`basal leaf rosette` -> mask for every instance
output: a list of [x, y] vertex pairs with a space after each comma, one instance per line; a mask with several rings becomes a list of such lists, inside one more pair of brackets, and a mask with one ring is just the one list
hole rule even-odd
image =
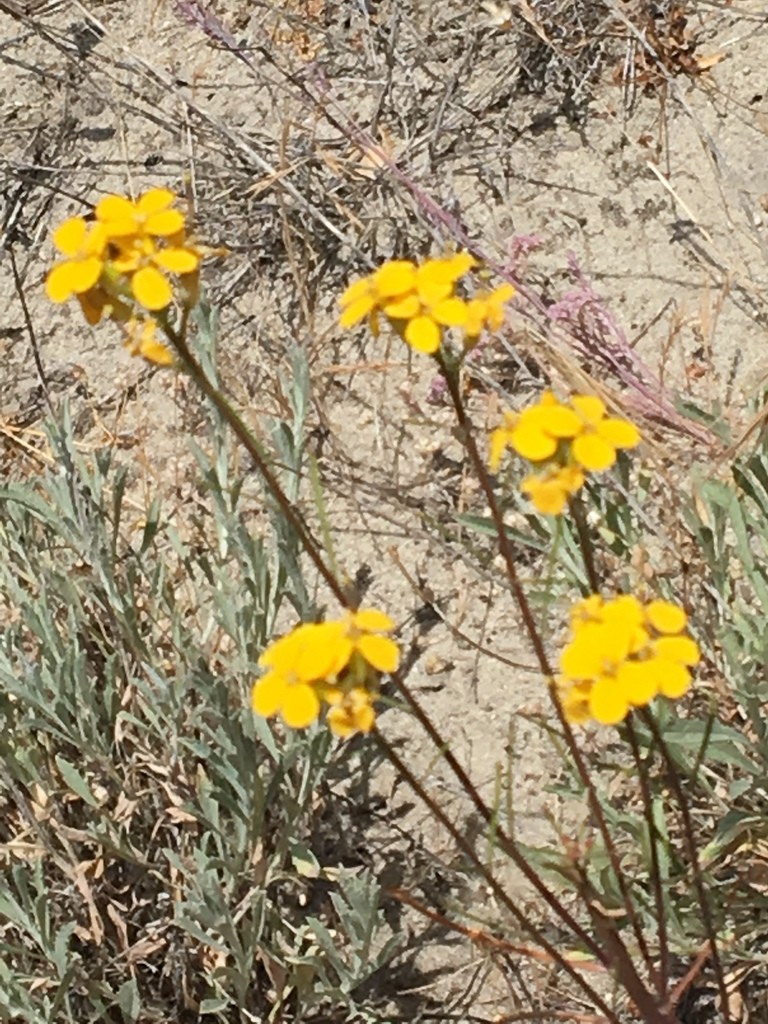
[[566, 718], [573, 723], [584, 723], [592, 720], [605, 725], [616, 724], [624, 720], [633, 708], [645, 707], [658, 696], [676, 700], [686, 694], [692, 684], [692, 668], [701, 660], [698, 645], [687, 633], [687, 616], [683, 609], [668, 601], [656, 600], [644, 603], [633, 595], [623, 595], [607, 600], [599, 595], [592, 595], [574, 605], [571, 614], [571, 636], [560, 657], [560, 674], [556, 682], [559, 698]]
[[278, 714], [287, 726], [298, 729], [307, 727], [320, 716], [323, 707], [327, 708], [326, 721], [333, 732], [343, 738], [358, 732], [369, 733], [375, 724], [374, 703], [378, 695], [381, 675], [395, 672], [399, 664], [399, 648], [389, 634], [395, 629], [392, 620], [382, 611], [370, 608], [346, 613], [342, 618], [322, 623], [303, 624], [270, 645], [261, 656], [259, 665], [267, 671], [252, 685], [252, 707], [255, 712], [268, 718]]

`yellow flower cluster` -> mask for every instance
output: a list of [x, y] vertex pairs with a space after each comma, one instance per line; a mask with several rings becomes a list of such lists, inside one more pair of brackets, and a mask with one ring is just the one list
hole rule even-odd
[[497, 471], [504, 453], [509, 447], [533, 464], [537, 471], [524, 479], [521, 486], [539, 512], [558, 516], [563, 511], [570, 495], [575, 494], [584, 484], [587, 472], [599, 472], [615, 464], [617, 450], [636, 446], [640, 441], [640, 433], [635, 425], [622, 419], [608, 416], [605, 405], [599, 397], [591, 395], [574, 395], [567, 404], [559, 401], [551, 391], [544, 391], [537, 403], [518, 413], [506, 412], [503, 425], [491, 432], [489, 463], [492, 473]]
[[468, 253], [460, 253], [450, 257], [428, 260], [419, 265], [407, 260], [387, 261], [372, 274], [350, 285], [340, 299], [341, 308], [340, 325], [347, 329], [367, 317], [374, 337], [379, 335], [381, 314], [387, 318], [395, 329], [412, 348], [428, 354], [435, 354], [441, 346], [444, 328], [456, 327], [465, 335], [465, 347], [471, 347], [485, 328], [499, 329], [505, 316], [503, 306], [514, 294], [514, 288], [507, 283], [491, 291], [483, 290], [466, 300], [456, 295], [457, 282], [477, 263]]
[[645, 605], [633, 595], [623, 595], [606, 601], [599, 595], [593, 595], [575, 605], [571, 614], [571, 638], [560, 658], [560, 674], [556, 684], [565, 715], [572, 723], [582, 723], [591, 719], [603, 724], [614, 724], [624, 720], [633, 707], [643, 707], [659, 695], [674, 699], [683, 696], [692, 684], [690, 668], [698, 663], [700, 655], [696, 642], [686, 634], [687, 614], [675, 604], [656, 599]]
[[190, 303], [194, 301], [202, 252], [187, 240], [184, 214], [172, 207], [176, 197], [169, 189], [158, 188], [147, 191], [136, 201], [117, 195], [104, 196], [96, 206], [93, 220], [87, 221], [82, 217], [70, 217], [55, 230], [53, 237], [54, 245], [64, 257], [50, 271], [46, 280], [47, 295], [53, 302], [62, 303], [75, 296], [86, 319], [92, 326], [106, 316], [127, 326], [126, 345], [131, 353], [140, 355], [152, 362], [167, 365], [173, 361], [169, 349], [156, 337], [157, 321], [150, 314], [166, 310], [173, 303], [174, 293], [169, 276], [178, 277]]
[[372, 730], [375, 721], [374, 702], [377, 696], [380, 674], [396, 672], [399, 662], [399, 651], [396, 643], [387, 635], [395, 626], [385, 613], [375, 609], [366, 609], [347, 613], [341, 620], [303, 624], [269, 646], [258, 662], [267, 672], [253, 684], [252, 708], [265, 718], [279, 713], [286, 725], [302, 729], [317, 719], [324, 704], [328, 706], [326, 719], [333, 732], [342, 737]]

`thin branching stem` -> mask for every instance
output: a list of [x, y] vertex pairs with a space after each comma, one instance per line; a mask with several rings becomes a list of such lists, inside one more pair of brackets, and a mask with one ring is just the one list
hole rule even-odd
[[607, 1020], [618, 1024], [618, 1018], [599, 994], [559, 950], [549, 942], [543, 933], [519, 907], [517, 901], [510, 897], [476, 852], [474, 848], [447, 813], [432, 797], [399, 755], [377, 729], [375, 735], [382, 750], [401, 776], [428, 809], [430, 813], [450, 834], [457, 846], [472, 864], [497, 898], [519, 925], [557, 965], [571, 977], [594, 1004], [605, 1016]]
[[600, 590], [600, 580], [596, 568], [593, 546], [590, 537], [583, 504], [578, 495], [572, 495], [569, 501], [569, 508], [576, 526], [579, 545], [589, 585], [593, 594], [598, 594]]
[[627, 735], [637, 770], [637, 775], [640, 783], [644, 813], [650, 850], [651, 874], [657, 922], [660, 966], [658, 971], [651, 971], [660, 997], [666, 995], [669, 976], [668, 947], [665, 906], [663, 895], [658, 845], [661, 839], [654, 819], [653, 800], [648, 777], [647, 765], [643, 759], [636, 731], [631, 716], [625, 722]]
[[688, 799], [683, 788], [677, 767], [653, 714], [647, 707], [638, 711], [649, 729], [664, 759], [670, 783], [675, 794], [682, 820], [685, 843], [690, 861], [694, 885], [710, 950], [723, 1016], [726, 1021], [730, 1020], [728, 992], [718, 946], [715, 927], [709, 902], [707, 898]]
[[[253, 459], [267, 486], [288, 520], [296, 532], [308, 555], [343, 607], [350, 607], [349, 596], [328, 566], [305, 525], [285, 494], [279, 482], [268, 466], [264, 454], [245, 423], [221, 392], [209, 378], [189, 348], [184, 337], [165, 324], [164, 329], [191, 377], [214, 406]], [[393, 673], [392, 679], [417, 720], [446, 761], [478, 812], [489, 826], [493, 823], [495, 841], [542, 897], [552, 911], [573, 933], [589, 952], [602, 962], [607, 963], [604, 952], [530, 866], [512, 838], [495, 822], [492, 810], [482, 798], [476, 787], [449, 748], [448, 743], [421, 707], [400, 673]]]
[[209, 378], [191, 351], [184, 336], [167, 323], [163, 323], [163, 328], [181, 358], [185, 368], [197, 386], [212, 403], [251, 457], [274, 499], [323, 579], [339, 602], [345, 608], [353, 607], [350, 596], [329, 567], [298, 511], [294, 508], [269, 465], [260, 446], [240, 416], [221, 392]]
[[[514, 557], [502, 516], [485, 463], [480, 454], [470, 421], [467, 415], [461, 395], [457, 367], [448, 364], [440, 351], [436, 358], [444, 376], [461, 432], [461, 438], [488, 505], [495, 528], [500, 552], [504, 561], [508, 579], [522, 616], [524, 624], [542, 672], [550, 682], [549, 690], [570, 753], [588, 797], [589, 805], [603, 840], [639, 948], [650, 971], [651, 959], [634, 904], [611, 833], [607, 825], [598, 794], [579, 749], [572, 729], [564, 714], [553, 680], [553, 672], [530, 606], [516, 569]], [[618, 944], [622, 947], [626, 956], [631, 955], [617, 935]]]

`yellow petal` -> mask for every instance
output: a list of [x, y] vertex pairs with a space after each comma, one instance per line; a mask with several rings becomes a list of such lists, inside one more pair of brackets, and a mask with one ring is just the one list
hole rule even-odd
[[700, 659], [700, 652], [698, 646], [694, 640], [686, 636], [666, 636], [660, 638], [653, 643], [653, 649], [660, 657], [687, 665], [697, 665]]
[[391, 673], [395, 672], [399, 663], [399, 650], [397, 645], [390, 637], [366, 634], [359, 638], [356, 645], [359, 652], [368, 664], [380, 672]]
[[646, 614], [650, 623], [659, 633], [668, 634], [674, 634], [681, 633], [687, 626], [687, 615], [683, 609], [669, 602], [661, 600], [656, 600], [649, 603], [645, 609]]
[[537, 511], [545, 515], [560, 515], [564, 510], [567, 499], [567, 494], [556, 478], [543, 479], [534, 475], [526, 478], [522, 481], [521, 490], [530, 497]]
[[582, 422], [573, 411], [561, 405], [551, 407], [539, 406], [539, 410], [547, 410], [539, 415], [544, 428], [548, 434], [558, 438], [574, 438], [582, 431]]
[[55, 265], [48, 273], [45, 286], [47, 296], [52, 302], [59, 303], [67, 301], [74, 293], [74, 285], [77, 280], [76, 264], [71, 261], [67, 261]]
[[154, 267], [142, 267], [131, 277], [131, 288], [136, 301], [145, 308], [151, 311], [163, 310], [171, 303], [173, 296], [172, 290], [166, 278]]
[[136, 205], [139, 211], [146, 216], [167, 209], [176, 198], [175, 193], [167, 189], [161, 188], [156, 188], [147, 191], [140, 197]]
[[171, 236], [183, 230], [185, 223], [184, 215], [180, 211], [174, 210], [162, 210], [148, 216], [144, 224], [144, 230], [149, 234], [161, 237]]
[[132, 223], [135, 231], [137, 209], [133, 202], [122, 196], [114, 195], [109, 195], [102, 198], [96, 206], [95, 213], [96, 219], [103, 222]]
[[681, 697], [689, 690], [692, 680], [690, 673], [686, 667], [676, 662], [667, 662], [662, 659], [654, 659], [657, 663], [659, 688], [660, 693], [670, 699], [677, 699]]
[[433, 354], [440, 348], [441, 336], [440, 330], [436, 323], [429, 316], [419, 316], [409, 321], [405, 333], [405, 341], [416, 350], [429, 354]]
[[372, 293], [371, 278], [366, 277], [356, 281], [349, 285], [339, 300], [340, 306], [346, 306], [356, 301], [362, 297]]
[[634, 706], [645, 706], [658, 694], [659, 690], [657, 675], [648, 661], [634, 661], [622, 664], [617, 674], [617, 684], [621, 689], [629, 703]]
[[601, 677], [594, 684], [589, 695], [589, 707], [591, 716], [598, 722], [605, 725], [616, 724], [624, 719], [629, 711], [629, 705], [626, 695], [617, 684], [615, 679], [610, 677]]
[[169, 272], [177, 274], [185, 274], [194, 271], [200, 263], [198, 255], [192, 250], [184, 248], [168, 248], [159, 250], [153, 258], [156, 265]]
[[277, 713], [282, 705], [284, 695], [288, 685], [285, 679], [277, 673], [271, 672], [256, 681], [252, 689], [251, 702], [253, 711], [265, 717], [269, 717]]
[[173, 365], [174, 360], [173, 355], [167, 346], [155, 338], [150, 338], [141, 342], [139, 349], [139, 353], [144, 359], [153, 364], [163, 366], [168, 366]]
[[320, 709], [320, 701], [314, 688], [305, 683], [288, 686], [284, 692], [281, 710], [281, 716], [286, 725], [292, 728], [303, 728], [311, 724], [318, 716]]
[[407, 320], [412, 318], [418, 315], [421, 309], [421, 305], [418, 298], [415, 294], [411, 294], [404, 297], [398, 297], [391, 301], [383, 302], [381, 308], [383, 313], [390, 318], [396, 320], [400, 319]]
[[409, 261], [391, 261], [384, 264], [371, 276], [377, 293], [382, 298], [388, 298], [403, 294], [414, 288], [416, 277], [416, 269], [414, 264]]
[[76, 279], [73, 285], [73, 289], [76, 294], [87, 291], [94, 287], [99, 280], [103, 269], [103, 264], [101, 260], [96, 257], [90, 257], [73, 264], [76, 268]]
[[343, 328], [347, 328], [351, 327], [371, 313], [375, 305], [375, 300], [373, 296], [370, 292], [364, 292], [348, 304], [339, 317], [339, 325]]
[[434, 320], [439, 324], [446, 326], [455, 326], [460, 327], [467, 323], [468, 317], [467, 305], [463, 300], [456, 298], [449, 298], [439, 302], [432, 307], [431, 314]]
[[501, 427], [495, 429], [492, 433], [490, 439], [488, 463], [492, 473], [497, 473], [502, 457], [510, 441], [510, 432], [506, 429]]
[[78, 256], [85, 241], [88, 229], [86, 222], [82, 217], [72, 217], [62, 223], [53, 233], [53, 242], [56, 248], [65, 255], [74, 258]]
[[368, 608], [366, 609], [361, 609], [355, 613], [352, 618], [355, 627], [363, 631], [370, 632], [389, 632], [393, 630], [395, 625], [392, 619], [385, 613], [378, 609]]
[[572, 450], [573, 458], [586, 469], [593, 472], [599, 472], [612, 466], [616, 460], [616, 455], [614, 447], [593, 432], [589, 432], [575, 438], [572, 443]]
[[596, 631], [602, 627], [592, 624], [583, 626], [576, 637], [569, 643], [563, 651], [560, 658], [560, 669], [565, 677], [572, 680], [589, 679], [595, 678], [600, 672], [603, 666], [602, 654], [598, 644], [593, 641], [600, 635]]
[[599, 397], [592, 395], [574, 395], [571, 399], [571, 405], [588, 424], [594, 425], [600, 422], [605, 415], [605, 404]]
[[510, 436], [510, 444], [518, 454], [532, 462], [543, 461], [553, 456], [557, 450], [558, 444], [557, 440], [545, 433], [535, 421], [526, 420], [522, 416]]
[[597, 426], [597, 431], [600, 436], [615, 448], [632, 448], [639, 444], [641, 439], [640, 432], [636, 426], [628, 421], [615, 418], [607, 418]]

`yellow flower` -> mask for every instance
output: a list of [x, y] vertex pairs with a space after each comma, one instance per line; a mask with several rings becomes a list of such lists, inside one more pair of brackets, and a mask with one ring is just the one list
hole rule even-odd
[[199, 253], [191, 246], [179, 246], [159, 248], [154, 240], [149, 237], [131, 237], [127, 240], [121, 239], [119, 243], [114, 243], [116, 251], [109, 263], [110, 270], [120, 276], [129, 278], [131, 293], [140, 306], [154, 312], [165, 308], [173, 301], [173, 291], [165, 273], [186, 275], [196, 271], [200, 261]]
[[564, 712], [569, 721], [579, 723], [592, 719], [602, 724], [615, 724], [623, 720], [633, 707], [643, 707], [660, 694], [673, 700], [685, 694], [692, 683], [690, 669], [698, 663], [700, 656], [698, 645], [688, 636], [682, 635], [687, 623], [685, 612], [671, 603], [657, 600], [644, 605], [633, 595], [623, 595], [605, 602], [599, 595], [592, 595], [576, 605], [571, 614], [572, 638], [561, 654], [557, 687]]
[[530, 497], [538, 512], [548, 515], [558, 515], [563, 512], [569, 496], [577, 492], [583, 486], [585, 479], [583, 472], [576, 466], [549, 466], [539, 475], [530, 475], [522, 480], [521, 491]]
[[346, 738], [358, 732], [369, 733], [373, 728], [375, 721], [375, 712], [373, 706], [374, 696], [364, 688], [356, 687], [345, 694], [338, 693], [333, 695], [329, 701], [331, 705], [327, 714], [327, 720], [332, 732], [342, 738]]
[[366, 665], [378, 672], [389, 673], [396, 671], [399, 663], [399, 650], [397, 645], [389, 636], [380, 635], [394, 630], [394, 622], [384, 613], [375, 609], [365, 609], [355, 612], [348, 612], [343, 620], [334, 624], [337, 628], [337, 633], [331, 643], [334, 653], [333, 675], [338, 675], [350, 665], [354, 656], [358, 655]]
[[379, 315], [383, 313], [393, 323], [402, 325], [402, 334], [407, 343], [419, 351], [433, 355], [440, 347], [443, 327], [464, 326], [467, 320], [467, 303], [454, 295], [456, 282], [475, 264], [473, 258], [464, 252], [451, 257], [429, 260], [420, 265], [404, 260], [389, 261], [367, 277], [350, 285], [340, 299], [342, 310], [339, 321], [341, 327], [350, 327], [367, 317], [373, 334], [377, 337], [379, 330]]
[[581, 429], [582, 423], [577, 414], [558, 400], [551, 391], [544, 391], [536, 405], [528, 407], [518, 414], [505, 412], [503, 426], [494, 430], [491, 436], [491, 451], [489, 459], [491, 471], [496, 471], [505, 450], [509, 447], [531, 462], [542, 462], [556, 455], [561, 440], [575, 437]]
[[467, 304], [467, 321], [464, 327], [465, 333], [470, 340], [477, 339], [484, 327], [497, 331], [503, 324], [505, 315], [504, 304], [514, 296], [515, 290], [511, 284], [505, 283], [491, 291], [476, 293]]
[[104, 254], [108, 239], [99, 224], [89, 224], [81, 217], [72, 217], [61, 224], [53, 234], [54, 245], [67, 259], [56, 264], [49, 272], [46, 279], [46, 292], [50, 300], [57, 303], [65, 302], [74, 295], [80, 295], [95, 287], [101, 276], [104, 266]]
[[613, 417], [607, 417], [605, 404], [599, 397], [588, 395], [574, 395], [570, 402], [582, 421], [582, 426], [571, 447], [573, 457], [584, 469], [595, 472], [609, 468], [616, 460], [616, 449], [631, 448], [640, 443], [640, 433], [635, 425], [627, 421]]
[[127, 324], [127, 335], [124, 345], [133, 357], [139, 355], [149, 362], [157, 365], [168, 366], [173, 364], [173, 355], [166, 345], [156, 337], [157, 325], [156, 321], [152, 319], [141, 321], [134, 318]]
[[176, 198], [176, 194], [167, 189], [157, 188], [145, 193], [135, 202], [119, 195], [109, 195], [100, 200], [95, 209], [96, 220], [103, 224], [107, 235], [110, 239], [131, 236], [169, 237], [183, 231], [185, 226], [184, 214], [170, 207]]
[[334, 654], [332, 640], [336, 630], [336, 623], [308, 624], [299, 626], [289, 634], [270, 645], [261, 656], [259, 663], [269, 671], [254, 684], [252, 691], [252, 708], [259, 714], [269, 718], [278, 713], [290, 728], [304, 728], [318, 717], [321, 705], [318, 686], [334, 668]]
[[394, 641], [385, 635], [395, 627], [390, 617], [374, 608], [347, 613], [341, 619], [318, 624], [304, 624], [270, 645], [261, 656], [259, 664], [268, 671], [252, 687], [252, 708], [266, 718], [279, 713], [286, 725], [302, 729], [318, 717], [323, 701], [330, 706], [327, 718], [330, 727], [337, 735], [346, 736], [356, 732], [369, 732], [376, 717], [372, 706], [378, 691], [379, 673], [396, 671], [399, 661], [399, 650]]

